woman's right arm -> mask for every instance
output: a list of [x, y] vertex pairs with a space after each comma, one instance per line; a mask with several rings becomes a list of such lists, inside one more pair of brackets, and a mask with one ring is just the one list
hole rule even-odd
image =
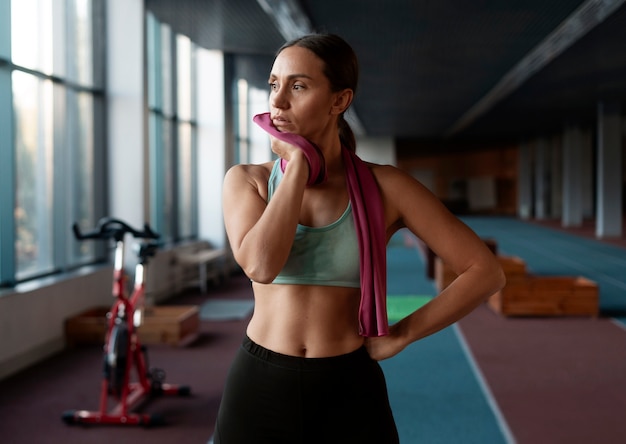
[[289, 254], [298, 222], [302, 199], [309, 172], [305, 156], [299, 152], [291, 156], [280, 185], [268, 204], [260, 190], [267, 186], [267, 174], [260, 171], [266, 171], [262, 166], [240, 165], [232, 167], [225, 176], [223, 191], [223, 207], [225, 224], [228, 237], [235, 259], [249, 278], [256, 282], [263, 283], [271, 283], [283, 267]]

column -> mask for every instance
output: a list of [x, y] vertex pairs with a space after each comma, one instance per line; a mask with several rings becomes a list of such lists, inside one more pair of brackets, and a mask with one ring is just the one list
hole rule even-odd
[[594, 165], [593, 167], [594, 150], [592, 133], [590, 129], [587, 128], [581, 132], [582, 137], [581, 140], [581, 171], [582, 213], [584, 219], [590, 219], [594, 217]]
[[549, 197], [550, 201], [549, 207], [550, 211], [550, 218], [559, 219], [562, 217], [562, 186], [563, 182], [562, 175], [562, 150], [562, 136], [556, 136], [551, 139], [550, 144], [550, 174], [551, 184]]
[[[221, 52], [199, 49], [197, 54], [198, 74], [198, 172], [199, 183], [198, 216], [199, 238], [207, 240], [217, 248], [224, 248], [227, 243], [222, 214], [222, 184], [227, 167], [232, 165], [232, 159], [227, 159], [228, 154], [233, 155], [235, 150], [227, 150], [226, 146], [234, 147], [232, 124], [232, 118], [233, 112], [232, 97], [226, 98], [227, 94], [232, 93], [232, 75], [231, 64], [227, 63]], [[229, 124], [229, 131], [225, 130]]]
[[540, 220], [546, 219], [548, 212], [548, 206], [549, 178], [547, 173], [548, 169], [547, 160], [547, 150], [548, 146], [547, 141], [543, 138], [539, 138], [536, 143], [535, 147], [534, 180], [534, 207], [535, 217]]
[[581, 226], [583, 221], [583, 195], [582, 191], [583, 183], [581, 179], [583, 174], [582, 162], [583, 144], [583, 134], [579, 127], [570, 126], [565, 129], [563, 141], [563, 202], [562, 225], [565, 227], [574, 227]]
[[622, 237], [622, 219], [623, 215], [622, 200], [622, 152], [621, 129], [621, 108], [619, 102], [599, 102], [598, 107], [597, 158], [597, 183], [596, 234], [597, 238], [612, 237]]
[[[145, 200], [147, 196], [145, 183], [146, 177], [145, 170], [148, 162], [144, 111], [145, 107], [144, 94], [144, 13], [143, 0], [109, 0], [107, 4], [107, 35], [108, 61], [106, 69], [108, 97], [107, 107], [108, 161], [108, 180], [109, 216], [122, 219], [133, 226], [140, 227], [149, 220]], [[129, 242], [126, 256], [127, 268], [132, 271], [136, 261], [136, 256], [132, 251], [132, 243]]]
[[519, 147], [519, 161], [518, 184], [518, 216], [523, 219], [528, 219], [532, 217], [532, 150], [530, 144], [527, 142], [522, 142]]

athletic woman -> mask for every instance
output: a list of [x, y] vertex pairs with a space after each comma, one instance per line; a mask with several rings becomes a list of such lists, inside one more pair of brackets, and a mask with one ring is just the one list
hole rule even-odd
[[[393, 325], [386, 326], [380, 303], [374, 308], [371, 295], [364, 295], [364, 279], [384, 280], [384, 270], [363, 271], [363, 260], [379, 260], [362, 251], [363, 212], [355, 217], [356, 198], [349, 189], [354, 174], [350, 159], [355, 159], [355, 138], [343, 115], [353, 101], [358, 79], [358, 63], [353, 49], [337, 35], [312, 34], [287, 43], [277, 53], [269, 77], [270, 99], [266, 125], [278, 160], [258, 165], [236, 165], [227, 172], [224, 182], [224, 214], [226, 229], [235, 259], [251, 280], [256, 304], [241, 348], [232, 365], [219, 411], [215, 437], [215, 444], [264, 443], [351, 443], [394, 444], [399, 440], [389, 403], [385, 380], [378, 361], [390, 358], [412, 343], [456, 322], [504, 285], [504, 276], [498, 262], [482, 240], [450, 212], [433, 194], [408, 174], [393, 166], [362, 163], [377, 189], [378, 195], [362, 196], [365, 203], [378, 198], [381, 214], [365, 213], [368, 218], [380, 217], [382, 228], [370, 235], [385, 244], [398, 229], [406, 228], [422, 240], [457, 273], [458, 277], [433, 300]], [[321, 156], [324, 180], [314, 180], [318, 175], [311, 160], [316, 154]], [[314, 148], [304, 149], [298, 138], [309, 142]]]

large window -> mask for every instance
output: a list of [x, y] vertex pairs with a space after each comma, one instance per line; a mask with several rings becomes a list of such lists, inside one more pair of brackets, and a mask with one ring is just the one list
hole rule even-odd
[[265, 131], [261, 130], [258, 126], [252, 124], [252, 119], [254, 115], [268, 111], [268, 89], [262, 89], [252, 86], [244, 79], [238, 79], [236, 86], [237, 101], [236, 102], [236, 137], [237, 145], [235, 160], [236, 163], [262, 163], [276, 157], [271, 150], [269, 139]]
[[[11, 14], [0, 14], [0, 65], [0, 94], [9, 98], [10, 106], [0, 106], [0, 120], [5, 119], [12, 122], [7, 131], [0, 132], [0, 140], [4, 153], [1, 160], [10, 160], [12, 181], [0, 188], [0, 211], [4, 215], [0, 222], [0, 277], [3, 285], [75, 267], [96, 260], [93, 243], [76, 243], [70, 226], [75, 222], [89, 227], [103, 214], [104, 204], [103, 188], [104, 142], [97, 134], [103, 134], [103, 62], [102, 44], [104, 0], [0, 0], [0, 9]], [[8, 221], [6, 214], [12, 215], [14, 220]]]
[[168, 25], [159, 22], [150, 12], [147, 17], [148, 86], [150, 166], [150, 197], [151, 219], [167, 241], [172, 242], [198, 237], [197, 218], [198, 205], [197, 200], [197, 109], [195, 100], [197, 96], [196, 85], [196, 45], [185, 36], [173, 33]]

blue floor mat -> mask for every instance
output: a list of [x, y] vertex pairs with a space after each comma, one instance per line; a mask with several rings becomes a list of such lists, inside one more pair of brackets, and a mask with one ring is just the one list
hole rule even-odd
[[387, 293], [391, 295], [406, 294], [427, 295], [434, 296], [437, 294], [433, 281], [428, 279], [426, 275], [426, 268], [424, 258], [416, 246], [408, 246], [404, 244], [403, 237], [403, 233], [397, 233], [390, 241], [387, 248]]
[[459, 444], [493, 444], [506, 443], [506, 434], [501, 428], [497, 416], [489, 404], [489, 398], [481, 386], [473, 369], [452, 326], [434, 335], [412, 344], [395, 357], [381, 362], [387, 381], [389, 396], [400, 437], [400, 443]]
[[[488, 443], [493, 444], [506, 443], [506, 426], [501, 427], [499, 412], [489, 402], [490, 397], [481, 384], [481, 379], [473, 367], [455, 327], [449, 327], [441, 332], [412, 344], [394, 358], [380, 362], [387, 379], [390, 400], [398, 428], [401, 443], [458, 444]], [[436, 295], [434, 282], [427, 277], [424, 259], [416, 246], [404, 244], [402, 233], [397, 233], [390, 241], [387, 251], [387, 286], [389, 295]]]

